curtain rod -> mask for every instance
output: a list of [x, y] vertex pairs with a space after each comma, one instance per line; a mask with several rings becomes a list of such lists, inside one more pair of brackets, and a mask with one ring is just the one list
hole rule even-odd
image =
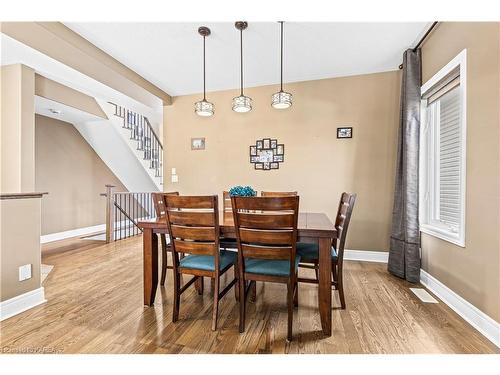
[[[418, 42], [416, 46], [413, 48], [413, 52], [417, 52], [415, 51], [420, 47], [427, 37], [432, 31], [438, 23], [438, 21], [434, 21], [427, 31], [426, 32]], [[403, 64], [399, 64], [399, 69], [401, 69], [403, 68]]]

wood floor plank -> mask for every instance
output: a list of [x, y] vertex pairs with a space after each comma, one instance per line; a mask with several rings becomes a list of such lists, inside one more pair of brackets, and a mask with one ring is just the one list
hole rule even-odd
[[[317, 285], [299, 284], [299, 307], [294, 310], [293, 331], [294, 339], [291, 343], [286, 340], [287, 322], [286, 285], [257, 283], [257, 299], [247, 305], [246, 329], [243, 334], [238, 333], [239, 311], [232, 290], [219, 303], [219, 331], [211, 331], [212, 296], [207, 279], [204, 294], [200, 297], [192, 287], [182, 294], [179, 321], [172, 324], [172, 274], [168, 271], [166, 287], [158, 287], [156, 302], [153, 307], [144, 307], [142, 296], [142, 238], [138, 236], [109, 244], [98, 241], [70, 239], [43, 245], [42, 263], [55, 266], [44, 283], [48, 302], [0, 323], [2, 352], [63, 353], [355, 353], [500, 353], [498, 349], [443, 303], [435, 304], [424, 304], [408, 289], [415, 286], [388, 274], [385, 264], [356, 262], [345, 262], [344, 271], [347, 308], [341, 311], [337, 292], [333, 291], [332, 337], [325, 337], [322, 333], [317, 304], [318, 292]], [[301, 270], [301, 274], [311, 276], [312, 270]], [[221, 281], [225, 285], [231, 280], [228, 275]]]

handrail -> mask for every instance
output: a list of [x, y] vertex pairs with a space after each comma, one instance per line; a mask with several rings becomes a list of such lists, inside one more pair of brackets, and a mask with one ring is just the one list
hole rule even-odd
[[162, 177], [163, 159], [163, 145], [147, 117], [116, 104], [108, 101], [108, 103], [115, 107], [115, 116], [119, 117], [123, 119], [123, 128], [130, 130], [130, 139], [137, 141], [137, 150], [143, 152], [143, 159], [150, 162], [149, 168], [155, 170], [155, 177]]
[[[159, 144], [159, 146], [163, 149], [162, 143], [159, 138], [154, 129], [150, 123], [148, 118], [145, 116], [143, 116], [146, 122], [148, 127], [151, 131], [151, 133], [152, 133]], [[123, 109], [125, 108], [121, 106], [112, 102], [107, 101], [109, 102], [108, 103], [113, 105], [117, 108], [121, 108]], [[129, 110], [128, 109], [129, 113], [137, 114], [139, 113]], [[118, 111], [115, 110], [115, 115]], [[123, 118], [125, 117], [123, 116], [118, 116]]]
[[150, 123], [147, 117], [144, 117], [145, 120], [152, 133], [156, 139], [158, 143], [160, 148], [163, 150], [163, 147], [161, 142], [159, 138], [154, 130], [154, 129]]

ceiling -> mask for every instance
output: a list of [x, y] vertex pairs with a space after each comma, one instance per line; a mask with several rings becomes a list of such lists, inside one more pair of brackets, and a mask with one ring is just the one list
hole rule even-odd
[[[197, 32], [199, 25], [209, 26], [213, 33], [206, 39], [207, 73], [207, 91], [239, 88], [239, 33], [232, 23], [129, 23], [107, 22], [103, 23], [64, 23], [70, 28], [166, 92], [175, 96], [202, 92], [202, 38]], [[402, 59], [403, 50], [413, 46], [424, 33], [430, 24], [426, 22], [404, 23], [327, 23], [285, 22], [284, 60], [284, 82], [293, 82], [396, 70]], [[249, 23], [248, 29], [243, 32], [244, 58], [244, 85], [248, 87], [279, 83], [279, 24], [272, 22]]]

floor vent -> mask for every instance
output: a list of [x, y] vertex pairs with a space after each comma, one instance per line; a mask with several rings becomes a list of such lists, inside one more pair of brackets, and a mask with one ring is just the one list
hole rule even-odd
[[427, 303], [438, 303], [438, 301], [430, 294], [424, 289], [420, 288], [410, 288], [410, 289], [422, 302]]

